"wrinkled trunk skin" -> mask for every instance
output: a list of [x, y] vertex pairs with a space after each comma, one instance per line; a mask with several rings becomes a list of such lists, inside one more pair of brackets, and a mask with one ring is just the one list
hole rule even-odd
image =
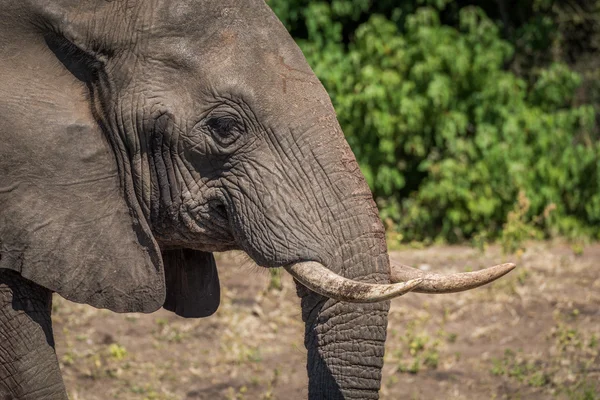
[[[384, 228], [370, 190], [334, 116], [328, 116], [327, 123], [319, 127], [320, 131], [329, 133], [312, 135], [311, 153], [315, 158], [316, 164], [320, 166], [313, 191], [326, 201], [326, 207], [314, 207], [321, 210], [318, 220], [325, 223], [330, 233], [328, 238], [322, 237], [321, 261], [333, 271], [347, 278], [370, 283], [390, 283], [390, 270]], [[308, 351], [307, 370], [309, 377], [309, 399], [378, 399], [385, 346], [389, 301], [373, 304], [357, 304], [341, 302], [325, 298], [304, 288], [299, 288], [305, 330], [305, 345]]]
[[[260, 243], [257, 248], [243, 248], [261, 265], [284, 265], [300, 260], [317, 261], [343, 277], [370, 283], [390, 283], [390, 272], [384, 228], [371, 192], [347, 143], [332, 110], [325, 101], [313, 108], [308, 105], [296, 108], [306, 116], [291, 129], [292, 135], [281, 140], [283, 158], [281, 172], [274, 168], [256, 173], [263, 178], [256, 186], [267, 188], [277, 193], [257, 215], [265, 215], [270, 224], [258, 225], [251, 219], [239, 224], [250, 244]], [[308, 351], [307, 368], [309, 379], [309, 399], [378, 399], [385, 346], [389, 302], [373, 304], [350, 304], [327, 299], [299, 285], [298, 289], [306, 328], [305, 345]], [[249, 203], [253, 205], [264, 202], [264, 196]], [[268, 165], [268, 157], [261, 156], [262, 163]], [[270, 235], [262, 226], [270, 227]]]
[[41, 399], [68, 400], [55, 352], [51, 321], [51, 292], [23, 278], [15, 272], [0, 269], [0, 399], [36, 400]]
[[[307, 370], [309, 377], [309, 399], [379, 399], [379, 393], [386, 335], [389, 301], [375, 304], [351, 304], [324, 298], [298, 284], [298, 293], [302, 300], [303, 319], [305, 323], [305, 345], [308, 351]], [[389, 283], [389, 263], [381, 230], [361, 233], [356, 239], [341, 247], [342, 269], [344, 276], [360, 281], [375, 283]], [[339, 225], [365, 223], [364, 218], [356, 217], [348, 219]]]
[[[303, 313], [306, 326], [305, 344], [308, 351], [307, 370], [309, 377], [309, 399], [358, 399], [378, 399], [383, 361], [389, 303], [374, 305], [351, 305], [329, 300], [325, 302], [320, 302], [313, 308], [314, 300], [303, 297]], [[312, 311], [307, 313], [308, 308]]]
[[[277, 215], [282, 221], [279, 225], [279, 235], [288, 239], [281, 249], [294, 249], [290, 254], [298, 254], [298, 259], [319, 261], [333, 271], [347, 278], [370, 283], [390, 283], [390, 272], [384, 228], [370, 190], [333, 114], [315, 112], [316, 119], [307, 118], [295, 132], [304, 132], [295, 136], [295, 141], [285, 153], [299, 155], [299, 167], [291, 160], [284, 176], [277, 180], [279, 193], [292, 193], [290, 182], [304, 182], [296, 195], [280, 196], [287, 200], [285, 206], [272, 206], [265, 212], [282, 209]], [[327, 299], [298, 284], [298, 294], [301, 298], [302, 313], [306, 328], [305, 345], [308, 351], [307, 368], [309, 379], [309, 399], [378, 399], [385, 346], [389, 302], [373, 304], [351, 304]], [[293, 175], [294, 170], [310, 170], [308, 180]], [[296, 244], [289, 238], [298, 238]]]

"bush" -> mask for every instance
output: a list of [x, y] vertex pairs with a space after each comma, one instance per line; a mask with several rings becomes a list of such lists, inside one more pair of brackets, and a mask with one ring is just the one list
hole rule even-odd
[[[272, 0], [268, 2], [296, 37], [309, 62], [330, 93], [341, 124], [380, 207], [382, 218], [393, 221], [393, 227], [406, 241], [439, 239], [455, 242], [476, 236], [498, 238], [521, 193], [529, 200], [528, 209], [519, 219], [546, 235], [599, 236], [600, 198], [598, 164], [598, 144], [594, 136], [595, 112], [591, 105], [574, 105], [574, 99], [583, 79], [565, 64], [557, 62], [528, 72], [528, 80], [520, 78], [505, 67], [514, 54], [514, 46], [502, 39], [500, 27], [486, 16], [482, 9], [471, 6], [459, 8], [454, 27], [440, 21], [447, 0], [410, 2], [402, 9], [392, 6], [393, 2], [379, 1], [375, 7], [367, 0], [337, 0], [322, 2]], [[422, 2], [433, 6], [417, 7]]]

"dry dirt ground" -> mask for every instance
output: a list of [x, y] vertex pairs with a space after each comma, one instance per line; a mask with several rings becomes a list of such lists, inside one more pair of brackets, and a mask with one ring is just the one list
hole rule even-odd
[[[393, 260], [433, 271], [456, 272], [512, 261], [518, 262], [518, 269], [498, 282], [469, 292], [449, 295], [409, 294], [392, 302], [381, 394], [382, 399], [551, 399], [600, 400], [600, 245], [586, 246], [581, 254], [565, 244], [532, 243], [521, 256], [504, 257], [497, 247], [491, 247], [483, 254], [470, 247], [438, 247], [398, 251], [391, 254]], [[286, 274], [278, 291], [278, 280], [238, 255], [222, 255], [218, 261], [222, 284], [222, 302], [218, 313], [207, 319], [187, 320], [163, 310], [149, 315], [133, 314], [121, 315], [76, 304], [55, 296], [53, 316], [58, 355], [71, 400], [138, 399], [306, 399], [305, 353], [299, 305], [293, 282]]]

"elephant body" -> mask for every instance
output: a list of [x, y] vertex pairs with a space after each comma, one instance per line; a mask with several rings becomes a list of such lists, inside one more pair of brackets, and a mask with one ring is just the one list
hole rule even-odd
[[[1, 296], [0, 333], [3, 338], [0, 356], [0, 393], [19, 398], [66, 398], [53, 349], [49, 296], [53, 291], [70, 300], [119, 312], [151, 312], [163, 307], [185, 317], [205, 317], [215, 312], [219, 303], [219, 280], [212, 253], [240, 248], [262, 267], [279, 267], [302, 261], [316, 261], [343, 277], [361, 282], [389, 283], [389, 266], [382, 225], [370, 192], [338, 124], [330, 99], [290, 36], [263, 0], [185, 1], [94, 0], [0, 0], [4, 15], [0, 24], [0, 279]], [[306, 330], [310, 398], [378, 398], [389, 303], [355, 304], [329, 299], [298, 284]], [[45, 365], [45, 375], [33, 374], [40, 363]]]
[[[52, 291], [70, 300], [118, 312], [152, 312], [162, 307], [188, 318], [209, 317], [219, 307], [220, 287], [213, 252], [242, 249], [262, 268], [284, 267], [296, 278], [305, 329], [309, 399], [378, 399], [390, 301], [381, 301], [415, 288], [425, 281], [416, 271], [400, 271], [393, 286], [383, 227], [373, 197], [340, 127], [328, 95], [285, 28], [263, 0], [0, 0], [0, 162], [0, 398], [34, 399], [67, 398], [55, 357], [50, 314]], [[428, 277], [422, 291], [456, 291], [455, 284], [440, 285], [437, 278]], [[490, 277], [485, 274], [477, 285]]]

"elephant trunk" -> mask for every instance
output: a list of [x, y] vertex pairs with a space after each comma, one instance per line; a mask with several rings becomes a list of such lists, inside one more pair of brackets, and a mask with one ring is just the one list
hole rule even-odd
[[[239, 174], [237, 181], [242, 190], [228, 190], [233, 232], [243, 249], [260, 265], [270, 267], [284, 266], [296, 279], [305, 325], [305, 343], [308, 353], [309, 399], [377, 399], [381, 380], [389, 301], [363, 303], [360, 299], [344, 299], [345, 293], [327, 292], [323, 285], [318, 287], [320, 279], [302, 280], [302, 269], [314, 274], [327, 275], [318, 265], [325, 266], [329, 272], [349, 280], [340, 285], [354, 286], [360, 293], [360, 283], [379, 284], [375, 287], [390, 287], [390, 268], [385, 239], [385, 231], [371, 192], [347, 143], [328, 100], [288, 108], [298, 114], [291, 125], [273, 123], [272, 130], [291, 134], [281, 136], [276, 144], [282, 151], [262, 152], [256, 157], [261, 163], [245, 164], [246, 174]], [[410, 290], [419, 284], [420, 277], [417, 282], [405, 283]]]
[[[386, 335], [389, 301], [368, 304], [348, 303], [324, 297], [298, 284], [297, 290], [301, 299], [302, 313], [305, 324], [305, 345], [308, 351], [307, 368], [309, 379], [309, 399], [377, 399], [380, 385]], [[388, 257], [384, 245], [373, 246], [374, 242], [384, 242], [380, 232], [373, 232], [371, 237], [360, 237], [341, 248], [342, 268], [346, 277], [362, 282], [381, 283], [389, 283], [389, 272]], [[382, 240], [373, 240], [378, 237]]]
[[[307, 368], [309, 379], [309, 399], [378, 399], [386, 336], [389, 301], [373, 303], [352, 303], [326, 297], [297, 283], [297, 291], [301, 299], [302, 313], [305, 324], [305, 345], [308, 351]], [[335, 215], [330, 221], [335, 249], [328, 249], [330, 256], [323, 260], [328, 269], [348, 279], [371, 284], [390, 284], [390, 268], [385, 239], [385, 232], [368, 188], [362, 179], [359, 184], [346, 186], [350, 193], [361, 194], [354, 196], [350, 195], [340, 198]]]

